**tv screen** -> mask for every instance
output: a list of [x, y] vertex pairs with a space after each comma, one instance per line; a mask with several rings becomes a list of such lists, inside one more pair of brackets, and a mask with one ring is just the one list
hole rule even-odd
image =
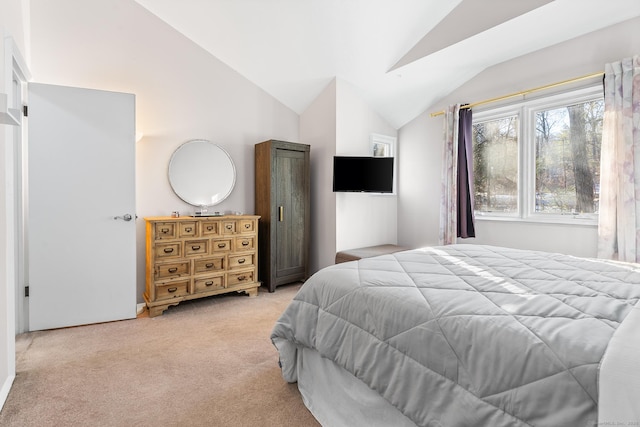
[[393, 169], [394, 159], [391, 157], [360, 157], [334, 156], [334, 163], [333, 186], [333, 192], [362, 192], [393, 193]]

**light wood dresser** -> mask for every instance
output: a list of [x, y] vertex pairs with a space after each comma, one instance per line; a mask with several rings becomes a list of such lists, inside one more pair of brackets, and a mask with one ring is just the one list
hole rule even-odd
[[260, 283], [257, 279], [258, 246], [257, 237], [259, 216], [251, 215], [232, 215], [212, 217], [146, 217], [146, 289], [144, 295], [150, 318], [161, 314], [170, 306], [176, 305], [183, 301], [231, 292], [246, 292], [250, 297], [257, 296]]

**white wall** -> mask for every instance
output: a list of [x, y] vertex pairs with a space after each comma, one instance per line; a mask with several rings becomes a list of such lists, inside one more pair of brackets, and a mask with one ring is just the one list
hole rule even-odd
[[[169, 214], [174, 209], [185, 213], [192, 209], [172, 193], [166, 175], [168, 162], [173, 150], [188, 139], [205, 138], [222, 145], [235, 161], [238, 175], [234, 192], [216, 209], [252, 212], [254, 203], [254, 144], [271, 138], [311, 144], [312, 198], [310, 272], [334, 263], [336, 248], [336, 215], [345, 224], [337, 234], [345, 237], [344, 247], [396, 242], [396, 196], [355, 198], [337, 214], [335, 196], [332, 191], [332, 160], [338, 144], [357, 144], [356, 154], [369, 153], [370, 132], [396, 136], [396, 131], [377, 116], [345, 82], [333, 81], [300, 117], [234, 71], [131, 0], [94, 0], [90, 2], [79, 0], [31, 0], [33, 81], [132, 93], [136, 95], [137, 130], [145, 135], [137, 145], [136, 195], [138, 217]], [[140, 302], [144, 287], [144, 223], [138, 219], [138, 298]], [[389, 224], [381, 229], [379, 223]]]
[[[336, 193], [336, 251], [382, 244], [397, 244], [397, 196], [393, 194]], [[398, 131], [385, 121], [363, 101], [352, 86], [344, 80], [337, 79], [336, 124], [336, 154], [350, 156], [372, 156], [371, 137], [372, 133], [396, 137]]]
[[[15, 351], [15, 340], [10, 338], [14, 335], [9, 329], [9, 325], [16, 325], [13, 320], [14, 306], [11, 289], [14, 285], [13, 274], [9, 268], [14, 262], [13, 242], [10, 230], [10, 225], [13, 199], [10, 181], [13, 171], [12, 165], [13, 159], [10, 144], [12, 140], [11, 130], [8, 126], [0, 124], [0, 162], [2, 169], [0, 176], [0, 187], [2, 191], [0, 199], [0, 323], [0, 362], [0, 409], [5, 401], [15, 374], [15, 365], [11, 361], [10, 351]], [[7, 94], [7, 88], [5, 82], [5, 57], [4, 40], [0, 40], [0, 93]], [[0, 3], [0, 33], [3, 35], [7, 34], [4, 30], [5, 11]]]
[[375, 133], [396, 137], [397, 131], [377, 115], [358, 95], [352, 86], [340, 79], [334, 79], [314, 101], [300, 117], [300, 140], [311, 145], [312, 183], [312, 207], [311, 258], [310, 273], [315, 272], [321, 268], [334, 264], [336, 252], [344, 249], [386, 243], [397, 243], [397, 196], [337, 193], [332, 192], [333, 162], [333, 155], [371, 155], [370, 134]]
[[443, 121], [429, 118], [428, 114], [422, 114], [400, 129], [398, 135], [399, 146], [398, 173], [398, 244], [411, 248], [438, 244], [439, 207], [441, 188], [442, 139]]
[[310, 155], [311, 165], [311, 212], [310, 259], [309, 272], [313, 273], [324, 267], [334, 263], [336, 240], [336, 200], [331, 188], [332, 178], [332, 160], [336, 150], [336, 83], [335, 78], [311, 104], [300, 117], [300, 142], [311, 145]]
[[[8, 394], [15, 375], [15, 264], [16, 256], [14, 248], [15, 242], [15, 217], [14, 148], [13, 150], [14, 132], [20, 132], [20, 128], [0, 124], [0, 179], [0, 333], [0, 408], [2, 407]], [[26, 45], [28, 38], [28, 9], [26, 1], [14, 0], [0, 1], [0, 71], [0, 93], [8, 94], [10, 87], [6, 81], [10, 81], [11, 59], [6, 56], [5, 45], [5, 37], [11, 37], [21, 56], [25, 57]]]
[[[515, 59], [489, 68], [459, 88], [436, 105], [430, 108], [399, 131], [399, 138], [402, 149], [400, 153], [400, 185], [398, 227], [399, 243], [408, 246], [416, 246], [438, 244], [438, 232], [443, 123], [443, 117], [429, 117], [431, 112], [442, 110], [447, 105], [462, 102], [476, 102], [604, 70], [603, 65], [640, 52], [640, 17]], [[581, 256], [596, 256], [597, 228], [584, 226], [487, 221], [477, 220], [476, 239], [460, 239], [459, 242], [489, 244], [561, 252]], [[590, 83], [600, 83], [596, 80]]]
[[176, 210], [186, 214], [194, 209], [180, 200], [172, 191], [167, 178], [167, 168], [171, 154], [180, 144], [195, 138], [207, 139], [224, 147], [235, 162], [237, 173], [236, 187], [228, 199], [216, 206], [216, 210], [252, 213], [254, 208], [254, 145], [270, 138], [298, 142], [299, 119], [298, 115], [131, 0], [55, 0], [31, 0], [33, 80], [38, 82], [132, 93], [136, 96], [136, 127], [144, 136], [137, 144], [136, 182], [138, 225], [138, 267], [137, 296], [141, 303], [144, 286], [145, 241], [143, 216], [168, 215]]

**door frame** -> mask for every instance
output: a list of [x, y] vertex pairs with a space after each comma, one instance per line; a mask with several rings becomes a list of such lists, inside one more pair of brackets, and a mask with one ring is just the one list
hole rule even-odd
[[[6, 301], [5, 313], [6, 319], [5, 342], [8, 378], [0, 390], [0, 407], [4, 404], [15, 375], [16, 368], [15, 359], [15, 335], [20, 332], [19, 328], [24, 327], [24, 313], [18, 307], [25, 303], [23, 295], [19, 290], [21, 286], [20, 281], [26, 270], [25, 266], [24, 227], [25, 213], [23, 209], [21, 192], [23, 187], [22, 172], [17, 169], [18, 163], [22, 164], [22, 156], [15, 153], [22, 153], [26, 136], [25, 126], [21, 123], [17, 126], [4, 126], [5, 148], [7, 155], [5, 162], [5, 202], [6, 228], [4, 232], [7, 255], [4, 281], [6, 294]], [[4, 47], [4, 80], [3, 84], [8, 96], [8, 104], [12, 106], [21, 106], [24, 101], [23, 96], [26, 92], [25, 86], [31, 75], [19, 49], [11, 36], [5, 36], [3, 41]]]
[[10, 64], [10, 71], [5, 73], [6, 86], [9, 90], [9, 98], [11, 103], [20, 110], [20, 124], [13, 129], [13, 151], [12, 155], [13, 175], [13, 223], [14, 271], [13, 275], [15, 298], [15, 335], [28, 330], [28, 302], [24, 289], [28, 282], [28, 272], [26, 240], [27, 234], [26, 223], [27, 207], [25, 203], [27, 190], [26, 181], [26, 168], [25, 143], [27, 136], [25, 119], [22, 113], [23, 105], [27, 105], [27, 82], [31, 79], [31, 75], [21, 54], [14, 41], [11, 37], [5, 37], [5, 64]]
[[[27, 169], [26, 154], [26, 146], [27, 132], [26, 119], [20, 107], [21, 113], [20, 129], [14, 132], [14, 169], [15, 228], [16, 232], [15, 241], [16, 258], [15, 262], [16, 270], [15, 286], [16, 306], [16, 334], [28, 331], [28, 300], [25, 294], [25, 290], [28, 283], [28, 264], [27, 231], [26, 220], [28, 211], [26, 202], [27, 196], [26, 173]], [[13, 67], [12, 84], [14, 91], [14, 95], [17, 99], [17, 106], [21, 107], [27, 104], [27, 83], [31, 76], [25, 71], [25, 66], [21, 66], [16, 62]]]

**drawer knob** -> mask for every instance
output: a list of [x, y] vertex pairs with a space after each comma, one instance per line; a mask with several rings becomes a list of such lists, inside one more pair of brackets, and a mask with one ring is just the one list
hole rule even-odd
[[215, 228], [214, 227], [210, 225], [208, 226], [207, 227], [207, 231], [211, 231]]
[[250, 224], [245, 224], [245, 229], [248, 229], [252, 226]]
[[192, 250], [194, 250], [195, 251], [200, 249], [201, 247], [198, 245], [194, 245], [193, 247], [192, 245]]
[[168, 254], [168, 253], [172, 253], [174, 249], [172, 248], [166, 248], [165, 247], [164, 252]]
[[218, 248], [222, 248], [226, 247], [226, 243], [219, 243], [218, 246]]
[[242, 246], [247, 246], [249, 245], [249, 241], [246, 240], [242, 242]]
[[247, 276], [243, 276], [245, 275], [241, 276], [238, 276], [238, 280], [241, 281], [243, 281], [247, 279]]
[[245, 259], [243, 257], [242, 259], [238, 259], [238, 263], [241, 264], [245, 263]]
[[170, 293], [176, 292], [178, 288], [176, 287], [171, 287], [173, 288], [169, 288], [166, 290]]
[[211, 286], [213, 285], [213, 281], [207, 281], [206, 283], [205, 281], [205, 286]]
[[209, 268], [211, 268], [215, 265], [212, 263], [208, 263], [204, 265], [206, 266], [204, 267]]
[[173, 273], [177, 272], [178, 268], [174, 267], [173, 268], [169, 268], [168, 271], [169, 273]]
[[168, 228], [165, 228], [161, 229], [161, 231], [163, 234], [167, 234], [169, 231], [169, 229]]
[[189, 227], [185, 228], [186, 233], [187, 232], [191, 232], [192, 231], [192, 227]]
[[226, 224], [226, 229], [229, 230], [231, 230], [233, 228], [232, 225], [228, 224], [227, 226]]

